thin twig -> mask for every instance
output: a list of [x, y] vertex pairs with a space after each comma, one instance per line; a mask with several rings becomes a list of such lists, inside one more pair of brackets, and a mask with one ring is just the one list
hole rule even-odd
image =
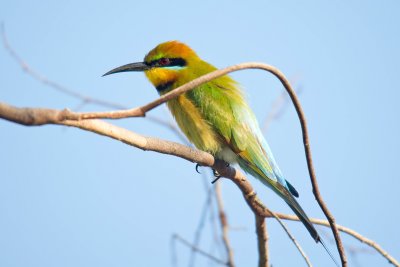
[[300, 121], [302, 131], [303, 141], [307, 162], [308, 169], [312, 185], [314, 195], [318, 203], [325, 215], [328, 220], [334, 236], [335, 238], [336, 244], [341, 260], [342, 266], [347, 267], [347, 260], [345, 252], [336, 224], [335, 219], [329, 210], [320, 193], [320, 192], [315, 172], [314, 170], [309, 139], [307, 124], [305, 115], [300, 103], [294, 91], [291, 87], [288, 81], [285, 76], [273, 73], [282, 83], [287, 91], [294, 105]]
[[258, 245], [259, 258], [259, 262], [258, 266], [261, 267], [269, 267], [269, 262], [268, 241], [268, 234], [267, 230], [265, 217], [255, 214], [256, 229]]
[[217, 263], [222, 265], [229, 266], [228, 263], [223, 261], [208, 253], [195, 246], [180, 236], [176, 234], [175, 233], [172, 237], [172, 240], [177, 240], [179, 241], [188, 247], [207, 258]]
[[[264, 206], [258, 198], [253, 188], [244, 175], [239, 171], [230, 166], [227, 166], [225, 162], [217, 160], [209, 153], [197, 150], [177, 143], [156, 138], [143, 136], [100, 120], [84, 120], [80, 121], [68, 120], [60, 120], [59, 116], [64, 111], [49, 109], [19, 108], [0, 102], [0, 118], [23, 125], [30, 126], [49, 124], [56, 124], [69, 126], [92, 132], [109, 137], [140, 149], [176, 156], [201, 165], [211, 167], [216, 170], [220, 175], [233, 181], [240, 189], [247, 203], [255, 214], [266, 217], [273, 217], [269, 210]], [[348, 228], [338, 225], [340, 231], [345, 232], [364, 243], [372, 247], [392, 264], [398, 267], [400, 267], [399, 263], [376, 243], [364, 237], [360, 234]], [[298, 221], [299, 220], [296, 216], [277, 213], [277, 216], [282, 219]], [[324, 220], [316, 219], [310, 219], [314, 223], [330, 227], [330, 223]]]
[[[226, 249], [224, 245], [224, 242], [221, 235], [219, 233], [221, 229], [219, 219], [218, 212], [217, 201], [215, 200], [210, 208], [209, 213], [210, 211], [210, 226], [212, 230], [211, 240], [212, 240], [211, 244], [210, 245], [210, 251], [218, 250], [218, 255], [221, 255], [221, 257], [226, 257]], [[211, 186], [213, 189], [211, 193], [214, 198], [215, 196], [215, 186], [212, 184]], [[210, 177], [215, 177], [211, 175], [210, 175]]]
[[181, 132], [176, 126], [175, 124], [170, 121], [159, 118], [155, 116], [149, 115], [147, 115], [146, 118], [155, 123], [163, 126], [167, 128], [172, 131], [179, 140], [183, 143], [189, 146], [191, 145], [188, 140]]
[[[265, 134], [268, 130], [272, 121], [278, 120], [288, 105], [288, 97], [287, 93], [284, 89], [281, 93], [275, 100], [272, 104], [272, 106], [270, 111], [267, 115], [263, 123], [262, 124], [262, 132]], [[296, 92], [298, 96], [302, 90], [302, 86], [298, 86], [297, 88], [296, 86]]]
[[[384, 257], [392, 264], [397, 267], [400, 267], [400, 263], [392, 256], [386, 251], [378, 244], [372, 240], [367, 238], [359, 233], [347, 227], [339, 225], [337, 225], [338, 230], [351, 236], [357, 239], [361, 242], [373, 248], [380, 254]], [[299, 221], [298, 217], [294, 215], [290, 215], [279, 213], [274, 213], [281, 219], [282, 219], [294, 221]], [[313, 218], [310, 218], [310, 221], [314, 224], [330, 227], [329, 221], [325, 220]], [[266, 217], [270, 217], [272, 216], [268, 216]]]
[[[233, 181], [240, 189], [247, 203], [255, 214], [266, 217], [274, 217], [271, 212], [258, 198], [256, 193], [251, 185], [241, 172], [231, 167], [223, 168], [224, 163], [217, 160], [212, 168], [216, 169], [220, 175], [229, 179]], [[362, 242], [372, 247], [392, 264], [397, 267], [400, 267], [399, 262], [386, 251], [381, 248], [377, 243], [365, 237], [353, 230], [349, 228], [339, 225], [337, 226], [339, 230], [352, 236]], [[300, 221], [298, 217], [294, 215], [290, 215], [278, 213], [274, 213], [281, 219], [296, 221]], [[311, 218], [312, 223], [325, 226], [330, 227], [330, 222], [326, 220], [319, 219], [315, 219]]]
[[300, 245], [294, 237], [290, 232], [286, 225], [284, 223], [274, 212], [270, 211], [271, 215], [277, 220], [283, 229], [284, 229], [288, 236], [295, 245], [298, 250], [303, 258], [306, 262], [306, 264], [310, 267], [312, 267], [312, 265], [308, 257]]
[[1, 32], [3, 43], [5, 48], [9, 53], [13, 59], [15, 59], [24, 71], [35, 79], [48, 86], [54, 89], [72, 97], [77, 98], [81, 100], [83, 104], [90, 103], [102, 106], [111, 108], [124, 109], [125, 107], [119, 104], [104, 100], [95, 98], [79, 93], [51, 80], [50, 80], [33, 69], [19, 56], [9, 43], [5, 32], [5, 28], [4, 23], [1, 23]]
[[[376, 252], [373, 248], [369, 247], [364, 247], [361, 245], [356, 245], [346, 244], [346, 242], [344, 242], [344, 247], [347, 252], [347, 253], [352, 260], [348, 262], [352, 262], [352, 265], [357, 266], [361, 266], [358, 261], [357, 256], [360, 254], [367, 254], [372, 255], [376, 253]], [[335, 242], [334, 238], [325, 231], [324, 232], [324, 228], [323, 231], [318, 232], [323, 235], [330, 244], [335, 244]], [[328, 225], [330, 224], [326, 221]]]
[[219, 218], [221, 226], [222, 238], [226, 250], [228, 261], [228, 266], [233, 267], [235, 266], [234, 261], [233, 254], [233, 250], [230, 244], [229, 238], [228, 235], [229, 227], [226, 214], [224, 210], [224, 206], [222, 198], [221, 188], [220, 187], [220, 183], [216, 182], [218, 183], [215, 183], [215, 195], [216, 197], [219, 214]]
[[[193, 246], [197, 247], [199, 246], [202, 234], [202, 231], [204, 228], [205, 223], [208, 211], [210, 208], [212, 204], [212, 189], [211, 187], [208, 191], [207, 197], [201, 212], [200, 219], [199, 223], [196, 230], [195, 235], [193, 242]], [[192, 250], [192, 252], [189, 258], [189, 262], [188, 266], [194, 266], [195, 260], [196, 250]]]

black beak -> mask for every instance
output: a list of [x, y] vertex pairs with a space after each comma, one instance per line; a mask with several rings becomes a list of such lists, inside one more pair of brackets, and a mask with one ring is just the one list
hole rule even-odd
[[109, 71], [102, 76], [104, 76], [116, 73], [122, 72], [139, 71], [143, 71], [148, 70], [151, 68], [144, 62], [139, 62], [135, 63], [132, 63], [121, 66], [116, 68]]

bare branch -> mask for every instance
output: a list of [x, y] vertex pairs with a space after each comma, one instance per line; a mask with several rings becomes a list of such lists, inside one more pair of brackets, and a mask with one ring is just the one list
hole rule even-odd
[[175, 155], [192, 162], [196, 162], [205, 166], [212, 166], [214, 163], [214, 158], [211, 154], [185, 146], [175, 142], [167, 141], [156, 138], [143, 136], [100, 120], [84, 120], [80, 121], [68, 120], [59, 120], [60, 115], [62, 117], [63, 111], [47, 109], [17, 108], [4, 103], [0, 102], [0, 118], [28, 126], [48, 124], [54, 124], [70, 126], [93, 132], [105, 136], [121, 141], [127, 144], [143, 150], [147, 150], [156, 151], [164, 154]]
[[[306, 121], [303, 111], [296, 95], [285, 76], [279, 70], [272, 66], [260, 63], [243, 63], [213, 72], [196, 79], [141, 107], [128, 110], [120, 110], [108, 112], [92, 112], [86, 113], [72, 112], [66, 109], [62, 111], [51, 109], [16, 108], [0, 102], [0, 118], [29, 126], [33, 125], [56, 124], [76, 127], [116, 139], [144, 150], [151, 150], [181, 157], [187, 160], [217, 169], [219, 173], [230, 178], [239, 186], [247, 202], [254, 212], [260, 216], [271, 217], [272, 213], [259, 201], [251, 186], [240, 172], [230, 167], [225, 168], [221, 162], [215, 160], [210, 154], [175, 143], [150, 137], [145, 137], [104, 122], [90, 119], [99, 118], [106, 118], [115, 119], [120, 118], [145, 116], [148, 111], [175, 97], [196, 87], [201, 84], [234, 71], [245, 69], [262, 69], [271, 73], [281, 81], [293, 102], [301, 124], [304, 145], [308, 168], [315, 197], [329, 222], [320, 219], [321, 223], [311, 220], [315, 223], [331, 227], [341, 259], [343, 267], [348, 265], [338, 230], [345, 232], [374, 248], [395, 266], [400, 266], [398, 262], [377, 244], [352, 230], [335, 224], [335, 220], [322, 199], [317, 182], [313, 165]], [[44, 77], [27, 65], [9, 44], [5, 34], [4, 25], [2, 25], [2, 33], [4, 46], [13, 58], [18, 62], [25, 72], [41, 82], [71, 96], [82, 99], [84, 103], [88, 102], [114, 108], [121, 108], [120, 105], [82, 95]], [[239, 181], [241, 178], [244, 183], [243, 189]], [[288, 217], [283, 219], [297, 220], [281, 214]]]
[[[207, 214], [209, 210], [212, 205], [212, 188], [210, 187], [207, 191], [207, 197], [201, 212], [200, 220], [195, 233], [194, 239], [192, 243], [193, 246], [198, 247], [201, 239], [201, 234], [204, 227]], [[189, 262], [188, 266], [194, 266], [195, 260], [196, 251], [192, 250], [189, 258]]]
[[193, 245], [189, 242], [180, 236], [176, 234], [175, 233], [172, 237], [172, 240], [177, 240], [179, 241], [188, 247], [207, 258], [217, 263], [222, 265], [229, 266], [228, 263], [223, 261], [208, 253]]
[[[123, 110], [104, 112], [93, 112], [89, 113], [81, 112], [72, 112], [68, 110], [63, 110], [63, 118], [67, 120], [76, 120], [101, 118], [116, 119], [121, 118], [145, 116], [146, 112], [174, 98], [183, 93], [193, 89], [202, 84], [216, 78], [241, 69], [262, 69], [271, 73], [279, 79], [288, 93], [294, 105], [300, 121], [302, 130], [304, 148], [307, 160], [307, 164], [311, 180], [314, 195], [317, 201], [324, 213], [330, 223], [336, 242], [337, 248], [341, 258], [342, 266], [347, 266], [347, 262], [344, 249], [337, 229], [335, 225], [335, 220], [321, 196], [315, 174], [311, 154], [305, 116], [299, 101], [287, 78], [276, 67], [261, 63], [243, 63], [209, 73], [167, 93], [159, 98], [141, 107], [127, 110]], [[3, 39], [6, 47], [21, 65], [24, 63], [9, 46], [4, 31], [4, 25], [3, 27]], [[33, 73], [40, 80], [46, 83], [48, 83], [45, 78]], [[52, 87], [58, 87], [53, 84]]]
[[268, 235], [266, 225], [265, 217], [255, 214], [256, 229], [258, 244], [259, 259], [259, 263], [258, 266], [261, 267], [269, 267], [269, 263], [268, 242]]
[[125, 107], [119, 104], [95, 98], [79, 93], [51, 80], [40, 74], [28, 65], [16, 52], [9, 43], [5, 31], [5, 27], [3, 22], [1, 25], [1, 32], [4, 48], [8, 51], [12, 58], [16, 60], [17, 63], [21, 66], [22, 70], [35, 79], [44, 84], [56, 90], [72, 97], [77, 98], [81, 100], [83, 104], [90, 103], [111, 108], [124, 109]]
[[225, 212], [224, 209], [221, 192], [220, 183], [217, 182], [215, 185], [215, 193], [217, 201], [217, 204], [219, 212], [219, 217], [222, 230], [222, 237], [226, 251], [228, 258], [228, 266], [233, 267], [235, 266], [233, 256], [233, 251], [231, 246], [230, 243], [228, 235], [229, 226], [227, 221], [227, 217]]
[[[48, 124], [57, 124], [75, 127], [115, 139], [143, 150], [148, 150], [180, 157], [191, 162], [195, 162], [201, 165], [211, 167], [216, 170], [220, 175], [233, 181], [240, 189], [247, 203], [255, 214], [265, 217], [274, 217], [271, 213], [262, 203], [258, 198], [253, 188], [244, 175], [239, 171], [229, 166], [226, 166], [225, 162], [215, 159], [211, 154], [173, 142], [151, 137], [146, 137], [127, 130], [99, 120], [83, 120], [79, 121], [67, 120], [59, 120], [59, 116], [64, 111], [48, 109], [19, 108], [0, 102], [0, 118], [2, 118], [16, 123], [30, 126]], [[390, 255], [377, 244], [373, 241], [368, 239], [351, 229], [338, 225], [339, 230], [348, 234], [368, 245], [372, 247], [395, 266], [400, 267], [400, 264]], [[277, 213], [277, 216], [282, 219], [299, 221], [296, 216]], [[318, 219], [311, 219], [312, 223], [328, 226], [331, 224], [327, 221]]]
[[174, 124], [170, 121], [166, 120], [153, 116], [147, 115], [146, 118], [155, 123], [163, 126], [167, 128], [172, 131], [181, 142], [189, 146], [190, 146], [190, 144], [188, 140], [179, 130], [176, 126], [175, 124]]
[[[263, 204], [258, 198], [256, 193], [251, 185], [242, 173], [230, 167], [221, 170], [217, 168], [219, 174], [231, 180], [239, 187], [241, 191], [244, 196], [247, 203], [255, 214], [269, 218], [274, 217], [270, 210], [266, 207]], [[352, 236], [362, 242], [370, 246], [376, 250], [380, 254], [384, 257], [392, 264], [397, 267], [400, 267], [400, 265], [397, 260], [392, 257], [388, 252], [384, 250], [375, 242], [365, 237], [353, 230], [349, 228], [339, 225], [337, 225], [339, 230]], [[281, 219], [296, 221], [299, 221], [298, 217], [294, 215], [289, 215], [278, 213], [274, 213]], [[316, 219], [310, 218], [312, 223], [325, 226], [330, 227], [330, 223], [326, 220]], [[221, 162], [217, 161], [215, 166], [221, 164]]]
[[[121, 109], [127, 109], [123, 105], [96, 98], [82, 94], [75, 90], [70, 89], [63, 85], [48, 78], [44, 75], [40, 74], [27, 63], [15, 50], [10, 44], [6, 35], [4, 23], [1, 23], [1, 32], [3, 44], [6, 50], [15, 61], [21, 66], [22, 70], [35, 79], [40, 82], [60, 92], [70, 96], [78, 99], [82, 101], [75, 110], [80, 108], [86, 104], [94, 104], [105, 107]], [[176, 135], [183, 143], [188, 144], [188, 141], [176, 127], [175, 125], [168, 121], [152, 116], [146, 116], [149, 120], [158, 124], [166, 127], [173, 131]]]
[[[400, 263], [386, 251], [378, 244], [372, 240], [367, 238], [359, 233], [347, 227], [339, 225], [337, 225], [338, 230], [351, 236], [357, 239], [361, 242], [373, 248], [380, 254], [384, 257], [392, 264], [397, 267], [400, 267]], [[294, 215], [290, 215], [279, 213], [274, 213], [281, 219], [282, 219], [294, 221], [299, 221], [298, 217]], [[310, 218], [310, 221], [315, 224], [329, 227], [330, 226], [328, 221], [320, 219], [312, 218]], [[268, 216], [266, 217], [270, 217], [272, 216]]]
[[[278, 120], [283, 113], [286, 108], [288, 103], [288, 98], [287, 93], [288, 92], [282, 91], [280, 95], [276, 98], [272, 105], [270, 112], [267, 115], [262, 124], [262, 132], [265, 134], [267, 132], [272, 121], [277, 120]], [[296, 88], [296, 92], [298, 96], [301, 91], [302, 91], [302, 86], [301, 88], [300, 86]]]
[[314, 170], [310, 147], [306, 119], [303, 110], [297, 97], [289, 82], [282, 72], [273, 66], [261, 63], [251, 62], [249, 63], [243, 63], [235, 65], [222, 69], [217, 70], [195, 79], [165, 94], [159, 98], [143, 106], [127, 110], [122, 110], [103, 112], [72, 112], [68, 110], [64, 110], [63, 113], [64, 118], [68, 120], [76, 120], [102, 118], [115, 119], [130, 117], [139, 117], [144, 116], [147, 112], [164, 103], [190, 90], [192, 90], [198, 86], [211, 80], [220, 77], [229, 73], [243, 69], [261, 69], [270, 72], [280, 80], [288, 93], [294, 105], [300, 121], [301, 125], [303, 140], [307, 162], [309, 172], [315, 198], [323, 211], [329, 222], [334, 236], [343, 267], [347, 267], [347, 262], [345, 253], [339, 233], [335, 224], [335, 220], [324, 201], [323, 200], [319, 190], [318, 184]]
[[285, 231], [291, 240], [293, 242], [308, 266], [311, 267], [312, 265], [308, 257], [300, 245], [294, 237], [290, 232], [286, 225], [284, 223], [274, 212], [270, 211], [271, 215], [278, 221], [281, 226]]

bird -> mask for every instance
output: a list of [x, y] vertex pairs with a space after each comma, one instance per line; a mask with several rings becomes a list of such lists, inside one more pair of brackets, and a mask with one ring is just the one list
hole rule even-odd
[[[334, 260], [331, 254], [327, 249], [317, 231], [296, 199], [300, 195], [294, 187], [283, 175], [276, 162], [269, 146], [263, 135], [256, 118], [249, 105], [239, 84], [229, 76], [225, 75], [198, 86], [192, 90], [170, 100], [166, 103], [179, 127], [188, 139], [197, 148], [211, 154], [216, 158], [231, 164], [237, 163], [243, 170], [259, 180], [284, 200], [302, 222], [315, 242], [320, 242]], [[113, 69], [103, 75], [104, 76], [121, 72], [142, 71], [153, 85], [161, 96], [189, 82], [194, 79], [218, 69], [200, 58], [193, 49], [181, 42], [175, 40], [165, 42], [158, 45], [145, 55], [143, 62], [131, 63]]]

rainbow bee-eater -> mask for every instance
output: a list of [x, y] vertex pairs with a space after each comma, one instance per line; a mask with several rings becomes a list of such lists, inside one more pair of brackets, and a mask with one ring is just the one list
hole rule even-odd
[[[316, 242], [322, 241], [318, 233], [301, 207], [296, 200], [299, 195], [295, 188], [284, 178], [261, 131], [255, 116], [247, 103], [238, 83], [228, 76], [224, 76], [206, 83], [167, 102], [168, 107], [181, 130], [192, 143], [199, 149], [211, 153], [215, 158], [223, 160], [229, 163], [237, 163], [246, 172], [257, 178], [281, 197], [300, 219]], [[147, 54], [142, 62], [127, 64], [109, 71], [105, 75], [121, 72], [136, 71], [143, 71], [160, 95], [164, 94], [201, 76], [216, 70], [214, 66], [204, 61], [188, 46], [177, 41], [169, 41], [158, 45]]]

